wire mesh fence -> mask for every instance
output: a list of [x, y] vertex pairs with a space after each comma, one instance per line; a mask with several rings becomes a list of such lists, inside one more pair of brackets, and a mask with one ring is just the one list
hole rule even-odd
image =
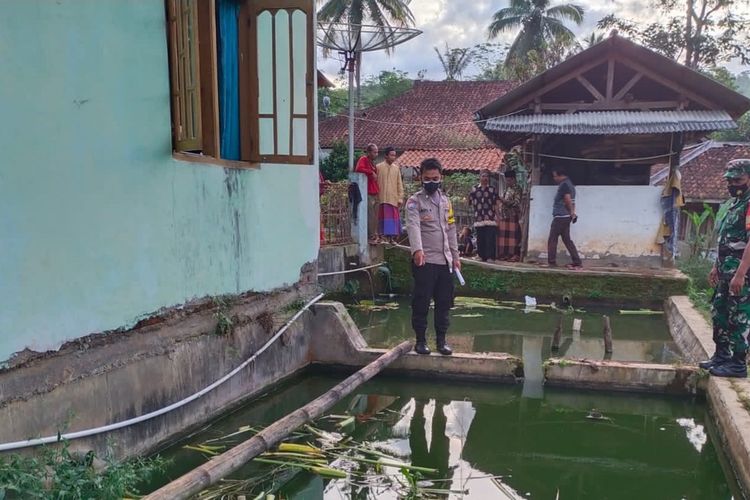
[[320, 237], [322, 246], [326, 246], [348, 244], [353, 242], [351, 227], [352, 214], [349, 201], [349, 181], [321, 184], [320, 193], [321, 231]]

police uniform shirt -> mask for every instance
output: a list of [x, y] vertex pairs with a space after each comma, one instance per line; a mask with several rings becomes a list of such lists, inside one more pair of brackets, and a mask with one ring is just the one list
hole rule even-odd
[[426, 263], [442, 265], [448, 265], [452, 271], [453, 261], [459, 257], [455, 221], [451, 202], [445, 194], [440, 190], [430, 196], [422, 189], [407, 200], [406, 207], [406, 227], [409, 239], [412, 255], [419, 250], [423, 250]]

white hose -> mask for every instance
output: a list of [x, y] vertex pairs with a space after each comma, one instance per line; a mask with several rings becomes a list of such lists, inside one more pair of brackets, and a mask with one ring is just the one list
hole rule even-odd
[[339, 271], [323, 273], [318, 273], [318, 277], [338, 275], [356, 272], [358, 271], [362, 271], [370, 269], [384, 265], [387, 262], [383, 262], [365, 267], [361, 267], [353, 269], [343, 271]]
[[270, 339], [256, 352], [249, 358], [223, 377], [196, 393], [168, 406], [143, 415], [119, 422], [91, 429], [73, 432], [65, 434], [8, 443], [0, 444], [0, 452], [58, 442], [62, 440], [70, 440], [92, 436], [126, 427], [149, 420], [177, 409], [199, 398], [225, 382], [235, 375], [251, 363], [274, 343], [292, 324], [299, 317], [313, 304], [323, 298], [324, 294], [320, 294], [310, 301], [299, 311]]

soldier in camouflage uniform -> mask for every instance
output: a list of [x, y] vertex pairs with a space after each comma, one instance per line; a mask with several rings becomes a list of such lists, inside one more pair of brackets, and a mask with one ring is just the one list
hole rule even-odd
[[733, 199], [726, 215], [719, 227], [719, 256], [709, 275], [709, 282], [715, 289], [712, 302], [713, 338], [716, 345], [715, 353], [710, 359], [699, 364], [700, 368], [709, 369], [712, 375], [724, 377], [747, 377], [746, 355], [748, 348], [748, 334], [750, 330], [750, 289], [747, 278], [750, 267], [750, 252], [748, 242], [750, 236], [750, 159], [737, 159], [729, 162], [724, 176], [727, 181], [728, 190]]

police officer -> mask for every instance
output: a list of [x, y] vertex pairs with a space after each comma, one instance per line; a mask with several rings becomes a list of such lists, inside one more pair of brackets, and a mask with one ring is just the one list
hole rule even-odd
[[746, 355], [748, 347], [748, 333], [750, 329], [750, 291], [747, 278], [750, 267], [750, 252], [748, 243], [750, 230], [750, 159], [738, 159], [729, 162], [724, 176], [727, 181], [728, 190], [733, 199], [726, 215], [719, 227], [718, 258], [709, 275], [709, 283], [715, 288], [712, 304], [713, 338], [716, 345], [715, 353], [710, 359], [699, 364], [700, 368], [709, 369], [712, 375], [724, 377], [747, 377]]
[[412, 253], [412, 272], [414, 279], [414, 287], [412, 303], [412, 325], [416, 335], [415, 351], [420, 354], [431, 354], [426, 342], [427, 316], [431, 300], [435, 303], [434, 321], [437, 351], [444, 355], [451, 355], [452, 351], [446, 342], [446, 335], [449, 324], [449, 311], [453, 304], [454, 285], [452, 271], [461, 267], [459, 257], [456, 228], [451, 202], [440, 189], [442, 177], [442, 166], [436, 158], [430, 158], [421, 162], [420, 168], [422, 189], [407, 200], [406, 207], [406, 225]]

